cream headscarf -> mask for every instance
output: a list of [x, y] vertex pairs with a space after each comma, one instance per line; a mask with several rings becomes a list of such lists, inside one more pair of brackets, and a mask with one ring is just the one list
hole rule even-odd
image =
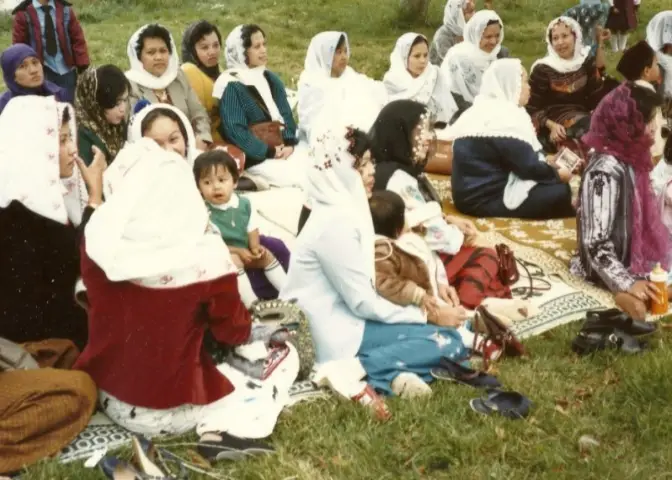
[[66, 179], [60, 179], [59, 149], [60, 145], [59, 133], [64, 111], [69, 109], [70, 119], [70, 131], [76, 145], [75, 112], [69, 104], [59, 103], [52, 97], [30, 96], [22, 96], [11, 99], [0, 117], [0, 208], [5, 208], [13, 201], [18, 201], [34, 213], [65, 225], [69, 223], [78, 226], [81, 222], [83, 211], [88, 202], [88, 193], [79, 169], [75, 164], [72, 176]]
[[[550, 23], [546, 30], [547, 54], [544, 58], [538, 60], [532, 65], [531, 72], [539, 64], [547, 65], [559, 73], [568, 73], [576, 71], [583, 65], [590, 52], [590, 46], [584, 46], [581, 27], [578, 22], [571, 18], [562, 16], [555, 19]], [[560, 57], [553, 47], [550, 38], [552, 30], [560, 23], [567, 25], [572, 31], [576, 37], [573, 57], [570, 59], [564, 59]]]
[[256, 88], [263, 100], [273, 121], [283, 122], [283, 118], [272, 95], [268, 81], [265, 76], [266, 66], [260, 66], [251, 69], [247, 64], [246, 59], [245, 48], [243, 43], [242, 32], [244, 25], [237, 25], [228, 36], [225, 43], [225, 57], [228, 69], [219, 76], [213, 88], [213, 97], [220, 100], [227, 86], [231, 81], [238, 81], [248, 86]]
[[141, 33], [151, 25], [147, 24], [136, 31], [131, 37], [127, 45], [127, 54], [131, 69], [126, 72], [126, 76], [129, 80], [147, 88], [155, 90], [165, 90], [176, 78], [179, 71], [179, 59], [177, 49], [172, 35], [170, 35], [170, 45], [171, 53], [167, 69], [159, 78], [145, 70], [142, 63], [138, 57], [137, 48]]
[[[456, 139], [468, 137], [496, 138], [513, 138], [529, 144], [535, 152], [540, 152], [542, 148], [531, 119], [525, 108], [519, 105], [522, 86], [523, 67], [519, 59], [498, 59], [484, 73], [480, 92], [472, 106], [464, 112], [451, 128]], [[536, 182], [531, 180], [523, 180], [510, 171], [508, 182], [504, 192], [504, 205], [511, 210], [521, 206]]]
[[465, 19], [463, 10], [466, 0], [448, 0], [444, 8], [443, 25], [452, 33], [457, 36], [461, 37], [464, 35]]
[[665, 71], [665, 84], [664, 86], [665, 96], [672, 97], [672, 55], [663, 54], [662, 50], [665, 44], [672, 44], [672, 9], [658, 13], [649, 23], [646, 32], [646, 39], [649, 44], [656, 52], [658, 61]]
[[98, 208], [85, 228], [86, 253], [104, 272], [110, 281], [131, 281], [150, 288], [172, 288], [207, 281], [238, 272], [220, 235], [209, 225], [209, 213], [194, 181], [191, 167], [177, 154], [163, 150], [151, 139], [143, 138], [136, 142], [125, 146], [104, 174], [104, 190], [106, 202]]
[[386, 86], [390, 101], [402, 99], [410, 99], [426, 105], [431, 114], [439, 121], [449, 122], [458, 109], [445, 79], [443, 72], [435, 65], [428, 63], [422, 74], [415, 78], [408, 72], [408, 62], [413, 43], [420, 37], [427, 43], [426, 37], [414, 32], [402, 35], [397, 41], [394, 49], [390, 57], [390, 68], [383, 78], [383, 82]]
[[[471, 19], [466, 23], [464, 30], [464, 41], [456, 45], [449, 50], [441, 66], [449, 81], [450, 90], [462, 96], [465, 101], [472, 102], [479, 91], [482, 75], [499, 54], [504, 37], [504, 28], [502, 20], [493, 10], [481, 10], [473, 15]], [[500, 37], [497, 45], [489, 54], [480, 48], [482, 35], [490, 22], [499, 22], [501, 29]]]

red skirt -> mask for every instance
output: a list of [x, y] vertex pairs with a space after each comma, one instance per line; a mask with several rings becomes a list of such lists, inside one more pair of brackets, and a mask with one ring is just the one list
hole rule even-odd
[[512, 298], [511, 290], [500, 281], [498, 274], [499, 264], [498, 257], [494, 249], [479, 247], [463, 247], [455, 256], [439, 253], [444, 265], [450, 285], [456, 289], [461, 302], [465, 308], [474, 309], [480, 305], [484, 299], [489, 297], [502, 298]]

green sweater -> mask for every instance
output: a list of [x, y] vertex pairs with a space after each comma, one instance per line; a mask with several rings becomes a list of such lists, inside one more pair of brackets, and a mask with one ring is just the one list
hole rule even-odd
[[[223, 138], [242, 149], [246, 156], [246, 168], [259, 164], [268, 158], [273, 158], [276, 150], [263, 142], [252, 134], [248, 126], [252, 124], [271, 120], [254, 99], [249, 86], [237, 81], [228, 83], [220, 100], [219, 110], [221, 120], [220, 131]], [[266, 71], [265, 76], [269, 84], [272, 96], [284, 121], [283, 139], [285, 145], [293, 146], [298, 143], [296, 135], [297, 127], [290, 107], [287, 98], [285, 87], [279, 77], [270, 71]]]
[[93, 161], [93, 152], [92, 147], [95, 146], [99, 148], [105, 155], [106, 161], [109, 166], [113, 159], [102, 140], [94, 133], [86, 127], [79, 127], [78, 130], [77, 140], [78, 146], [78, 153], [86, 165], [89, 166]]
[[218, 228], [226, 245], [238, 248], [249, 249], [249, 240], [248, 227], [252, 212], [250, 200], [244, 197], [239, 197], [239, 204], [237, 208], [230, 208], [223, 210], [208, 204], [211, 222]]

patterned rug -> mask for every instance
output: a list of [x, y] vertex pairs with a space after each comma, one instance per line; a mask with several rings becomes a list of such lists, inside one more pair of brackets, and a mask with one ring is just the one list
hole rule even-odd
[[[115, 424], [103, 412], [97, 412], [92, 418], [87, 427], [61, 453], [59, 459], [60, 463], [67, 463], [79, 460], [85, 460], [101, 449], [113, 450], [130, 444], [132, 433], [120, 426]], [[297, 403], [326, 397], [330, 394], [324, 390], [317, 389], [310, 381], [302, 381], [294, 384], [290, 389], [290, 402], [286, 408], [290, 408]]]

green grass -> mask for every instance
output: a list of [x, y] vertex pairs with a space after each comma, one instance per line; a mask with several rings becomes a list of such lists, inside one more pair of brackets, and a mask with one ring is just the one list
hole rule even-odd
[[[652, 340], [653, 351], [641, 356], [628, 358], [610, 353], [580, 360], [569, 352], [569, 344], [578, 327], [573, 324], [526, 342], [533, 354], [528, 361], [507, 361], [498, 366], [501, 379], [508, 388], [525, 393], [536, 403], [533, 413], [525, 422], [478, 416], [469, 410], [467, 401], [478, 393], [463, 387], [435, 383], [433, 398], [417, 402], [389, 401], [395, 418], [386, 425], [376, 424], [364, 409], [335, 398], [294, 407], [282, 415], [272, 441], [279, 453], [271, 457], [218, 466], [218, 472], [233, 479], [414, 479], [418, 478], [493, 479], [563, 478], [627, 479], [672, 478], [672, 410], [668, 405], [672, 390], [672, 353], [669, 336], [665, 331]], [[398, 0], [226, 0], [219, 4], [203, 0], [115, 0], [77, 0], [75, 4], [85, 30], [95, 64], [114, 63], [127, 69], [126, 44], [131, 33], [143, 24], [159, 19], [172, 30], [178, 43], [187, 24], [203, 17], [219, 25], [224, 36], [237, 24], [252, 21], [261, 24], [269, 36], [270, 68], [280, 73], [288, 86], [295, 86], [310, 37], [325, 29], [347, 30], [353, 48], [352, 66], [379, 79], [386, 70], [395, 39], [410, 29], [431, 36], [442, 19], [443, 1], [432, 0], [429, 26], [404, 24], [397, 11]], [[566, 0], [494, 0], [506, 26], [505, 43], [528, 66], [546, 51], [542, 35], [548, 22], [573, 3]], [[26, 470], [25, 479], [103, 479], [98, 471], [84, 469], [80, 463], [62, 466], [52, 460]], [[641, 39], [646, 21], [667, 4], [666, 0], [646, 0], [642, 6], [642, 21], [637, 37]], [[11, 17], [0, 14], [0, 49], [10, 44]], [[601, 443], [591, 452], [580, 452], [578, 439], [589, 434]], [[165, 443], [194, 440], [190, 436]], [[609, 53], [610, 66], [616, 57]]]

